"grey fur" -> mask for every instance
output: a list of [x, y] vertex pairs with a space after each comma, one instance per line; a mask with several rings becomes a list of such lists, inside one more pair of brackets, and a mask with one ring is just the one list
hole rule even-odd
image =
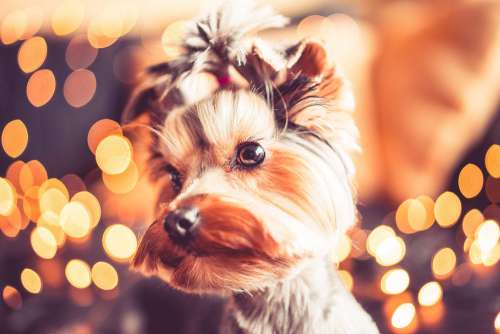
[[379, 333], [377, 327], [368, 315], [345, 288], [338, 275], [332, 267], [331, 262], [318, 260], [310, 262], [298, 273], [293, 277], [263, 290], [250, 294], [234, 294], [228, 304], [224, 321], [221, 331], [224, 334], [285, 334], [306, 334], [310, 333], [333, 334], [372, 334]]

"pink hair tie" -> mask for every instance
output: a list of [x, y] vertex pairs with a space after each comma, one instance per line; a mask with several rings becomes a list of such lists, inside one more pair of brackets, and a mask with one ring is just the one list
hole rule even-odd
[[218, 82], [221, 87], [224, 87], [230, 84], [231, 83], [231, 79], [230, 76], [226, 75], [222, 76], [218, 76], [217, 78]]

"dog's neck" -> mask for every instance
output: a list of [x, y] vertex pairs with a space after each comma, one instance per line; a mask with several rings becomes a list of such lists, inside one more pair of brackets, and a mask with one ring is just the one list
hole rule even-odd
[[234, 294], [228, 304], [227, 312], [223, 326], [225, 333], [255, 334], [274, 333], [294, 333], [298, 334], [307, 333], [362, 334], [378, 333], [378, 331], [370, 318], [354, 299], [351, 294], [347, 292], [332, 265], [320, 260], [310, 262], [296, 275], [273, 286], [257, 292]]

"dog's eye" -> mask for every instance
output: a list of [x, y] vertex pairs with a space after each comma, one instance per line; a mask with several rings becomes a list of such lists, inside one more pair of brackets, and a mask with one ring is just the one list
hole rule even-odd
[[179, 193], [182, 187], [182, 178], [180, 172], [173, 166], [169, 164], [164, 167], [165, 171], [170, 174], [171, 178], [171, 182], [173, 190], [177, 193]]
[[260, 164], [264, 161], [265, 157], [265, 151], [263, 147], [259, 144], [255, 142], [245, 142], [238, 147], [237, 151], [236, 162], [240, 165], [246, 167], [254, 167]]

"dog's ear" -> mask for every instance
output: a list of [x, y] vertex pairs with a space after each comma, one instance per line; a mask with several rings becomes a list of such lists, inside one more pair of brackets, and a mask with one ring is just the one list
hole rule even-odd
[[305, 41], [287, 50], [286, 54], [288, 58], [283, 82], [277, 86], [274, 96], [274, 104], [278, 120], [284, 124], [291, 124], [305, 129], [318, 135], [333, 145], [340, 144], [344, 148], [357, 148], [356, 140], [357, 132], [351, 115], [354, 108], [354, 101], [351, 89], [349, 84], [337, 68], [329, 60], [327, 51], [320, 43]]

